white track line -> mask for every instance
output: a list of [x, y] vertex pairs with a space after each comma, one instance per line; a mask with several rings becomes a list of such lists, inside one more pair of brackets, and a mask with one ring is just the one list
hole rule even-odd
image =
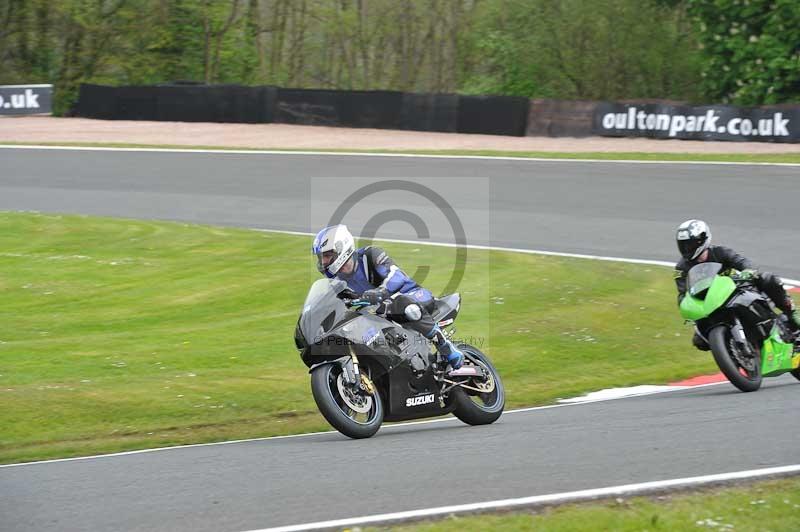
[[154, 153], [199, 153], [224, 154], [291, 155], [336, 156], [359, 157], [386, 157], [487, 160], [516, 161], [551, 162], [590, 163], [641, 164], [680, 164], [703, 165], [731, 165], [800, 167], [800, 163], [745, 162], [707, 161], [687, 161], [592, 159], [543, 158], [502, 156], [460, 155], [446, 155], [403, 153], [318, 151], [260, 150], [168, 148], [144, 148], [69, 146], [23, 145], [0, 145], [0, 149], [66, 150], [83, 151], [147, 152]]
[[[520, 248], [468, 244], [464, 246], [468, 249], [509, 252], [516, 253], [579, 259], [647, 265], [674, 268], [676, 263], [667, 261], [648, 259], [636, 259], [620, 257], [591, 255]], [[456, 244], [441, 242], [397, 239], [376, 237], [371, 240], [383, 242], [453, 248], [460, 247]], [[317, 233], [295, 231], [255, 228], [249, 228], [256, 231], [271, 233], [304, 236], [315, 236]], [[800, 280], [781, 278], [787, 286], [800, 287]]]
[[[401, 157], [424, 158], [465, 159], [559, 162], [662, 164], [695, 164], [754, 165], [800, 167], [800, 163], [757, 163], [700, 161], [653, 161], [578, 159], [558, 159], [515, 157], [503, 157], [456, 155], [431, 155], [384, 153], [337, 152], [313, 151], [249, 150], [210, 150], [155, 148], [80, 147], [64, 146], [19, 145], [0, 145], [0, 149], [60, 150], [130, 152], [179, 153], [246, 154], [335, 156], [370, 157]], [[572, 258], [674, 267], [674, 263], [670, 262], [644, 259], [634, 259], [548, 251], [493, 246], [467, 245], [468, 249], [490, 250]], [[436, 242], [423, 242], [412, 240], [377, 238], [375, 240], [387, 242], [457, 248], [456, 244]], [[294, 231], [251, 228], [258, 231], [314, 237], [315, 233]], [[800, 280], [783, 279], [788, 284], [800, 286]]]
[[[469, 249], [492, 251], [500, 251], [527, 254], [604, 261], [661, 266], [674, 268], [675, 262], [646, 259], [635, 259], [563, 252], [494, 246], [467, 244], [463, 246]], [[411, 240], [375, 237], [370, 240], [383, 242], [451, 248], [462, 247], [458, 244], [443, 242]], [[271, 233], [304, 236], [315, 236], [317, 233], [295, 231], [253, 228], [249, 228], [257, 231]], [[358, 239], [362, 237], [354, 235]]]
[[[0, 149], [46, 149], [69, 150], [128, 151], [167, 152], [190, 153], [200, 151], [206, 153], [220, 153], [312, 155], [351, 155], [355, 156], [368, 155], [404, 156], [417, 157], [409, 154], [371, 154], [349, 153], [313, 152], [206, 150], [182, 150], [160, 149], [72, 147], [0, 145]], [[323, 434], [330, 434], [336, 431], [321, 432], [196, 444], [144, 449], [124, 452], [69, 458], [0, 465], [0, 468], [111, 457], [184, 448], [218, 445], [312, 436]], [[674, 263], [665, 261], [580, 254], [495, 246], [467, 245], [468, 249], [509, 252], [569, 258], [659, 266], [664, 267], [674, 267]], [[620, 399], [620, 398], [604, 399], [518, 409], [505, 412], [503, 415]], [[427, 242], [412, 240], [380, 238], [372, 239], [383, 242], [455, 248], [456, 244], [431, 241]], [[425, 157], [465, 158], [520, 160], [573, 161], [569, 159], [499, 158], [471, 156], [418, 156]], [[315, 233], [308, 232], [255, 228], [249, 228], [261, 232], [302, 236], [315, 236]], [[449, 417], [429, 420], [400, 423], [388, 425], [384, 428], [435, 423], [455, 420]], [[686, 388], [675, 386], [670, 389], [656, 391], [631, 397], [682, 390]], [[788, 285], [800, 287], [800, 280], [782, 279]], [[712, 383], [694, 387], [710, 386], [724, 383]], [[574, 160], [574, 162], [591, 162], [594, 160]], [[792, 164], [774, 163], [787, 166], [800, 166]], [[631, 162], [629, 161], [600, 161], [595, 162]], [[751, 164], [749, 163], [720, 163], [724, 164]], [[658, 162], [656, 161], [638, 161], [642, 162]]]
[[248, 532], [293, 532], [369, 525], [386, 524], [399, 521], [441, 517], [453, 514], [481, 512], [492, 510], [504, 510], [549, 504], [576, 502], [623, 495], [638, 495], [671, 489], [700, 486], [740, 480], [800, 473], [800, 464], [779, 467], [656, 481], [526, 497], [423, 509], [311, 523], [254, 530]]
[[[64, 462], [69, 462], [116, 457], [164, 451], [185, 449], [199, 447], [204, 447], [295, 438], [301, 438], [338, 433], [332, 430], [328, 431], [266, 437], [234, 440], [143, 449], [105, 454], [6, 464], [0, 464], [0, 469], [4, 468], [28, 466]], [[683, 391], [728, 383], [724, 381], [693, 386], [664, 386], [664, 388], [627, 396], [590, 399], [584, 401], [569, 403], [563, 403], [533, 407], [528, 407], [505, 411], [502, 416], [521, 413], [578, 406], [587, 404], [605, 402], [664, 393]], [[458, 421], [456, 417], [448, 416], [438, 418], [389, 424], [382, 427], [381, 430], [420, 425]]]
[[[252, 442], [312, 436], [335, 433], [335, 431], [320, 432], [247, 439], [143, 449], [132, 451], [70, 458], [47, 460], [0, 465], [0, 468], [25, 466], [70, 461], [74, 461], [112, 457], [185, 448]], [[650, 265], [665, 267], [674, 267], [674, 263], [663, 261], [644, 259], [635, 259], [589, 255], [493, 246], [467, 245], [468, 249], [488, 250], [591, 260]], [[604, 399], [585, 401], [577, 403], [568, 403], [518, 409], [504, 412], [504, 415], [522, 412], [526, 412], [621, 399], [621, 398]], [[445, 247], [454, 248], [456, 244], [436, 242], [425, 242], [410, 240], [376, 238], [372, 240], [396, 243]], [[428, 420], [399, 423], [385, 426], [384, 429], [394, 427], [427, 424], [452, 421], [456, 418], [448, 417]], [[315, 233], [295, 231], [252, 228], [252, 230], [269, 233], [284, 234], [302, 236], [314, 236]], [[687, 388], [676, 386], [666, 389], [629, 397], [635, 397], [660, 393], [680, 391]], [[799, 280], [782, 279], [788, 285], [800, 286]], [[695, 386], [691, 388], [717, 385], [725, 382]]]

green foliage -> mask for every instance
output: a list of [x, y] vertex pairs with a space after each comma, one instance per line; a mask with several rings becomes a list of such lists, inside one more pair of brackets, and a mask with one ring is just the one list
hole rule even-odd
[[[763, 481], [748, 485], [699, 490], [691, 492], [648, 497], [620, 498], [507, 513], [486, 514], [478, 516], [452, 516], [439, 520], [392, 527], [392, 532], [460, 532], [466, 530], [473, 532], [521, 532], [536, 531], [559, 532], [591, 532], [600, 530], [617, 532], [730, 530], [755, 532], [768, 530], [787, 531], [800, 529], [800, 478], [794, 477], [783, 480]], [[364, 532], [376, 532], [380, 529], [366, 528]]]
[[703, 46], [705, 61], [703, 76], [703, 87], [708, 97], [738, 104], [748, 105], [796, 102], [800, 99], [800, 3], [795, 0], [689, 0], [689, 11], [697, 22], [699, 38]]
[[476, 37], [476, 47], [485, 61], [467, 81], [466, 88], [472, 92], [488, 92], [550, 98], [595, 99], [650, 98], [697, 99], [696, 82], [699, 77], [699, 66], [684, 10], [679, 7], [662, 6], [650, 1], [632, 2], [628, 0], [498, 0], [487, 4], [480, 17], [483, 21]]
[[57, 114], [69, 110], [81, 83], [154, 84], [186, 80], [207, 83], [271, 84], [296, 87], [508, 94], [532, 97], [592, 99], [661, 98], [692, 101], [721, 99], [747, 104], [793, 101], [800, 91], [800, 3], [792, 0], [255, 0], [0, 0], [0, 83], [55, 83]]
[[[326, 429], [309, 392], [308, 370], [299, 359], [291, 334], [310, 282], [319, 278], [308, 253], [309, 237], [173, 223], [22, 213], [0, 213], [0, 397], [0, 462]], [[697, 356], [675, 306], [674, 284], [667, 269], [623, 264], [470, 249], [461, 291], [464, 301], [457, 329], [492, 357], [505, 381], [508, 407], [541, 403], [598, 389], [650, 382], [664, 382], [715, 371], [711, 356]], [[390, 252], [409, 273], [430, 264], [425, 286], [438, 293], [444, 288], [453, 268], [454, 250], [429, 246], [386, 244]]]

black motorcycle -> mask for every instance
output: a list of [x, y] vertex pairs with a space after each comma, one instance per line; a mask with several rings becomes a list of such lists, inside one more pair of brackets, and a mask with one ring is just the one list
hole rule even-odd
[[[421, 334], [375, 313], [377, 307], [356, 298], [350, 298], [346, 283], [340, 280], [320, 279], [311, 286], [295, 331], [295, 342], [304, 363], [310, 368], [312, 393], [320, 412], [334, 428], [350, 438], [366, 438], [376, 434], [383, 421], [399, 421], [452, 414], [469, 425], [491, 424], [501, 416], [504, 406], [504, 390], [500, 377], [488, 357], [474, 347], [463, 343], [458, 346], [465, 356], [464, 365], [457, 370], [447, 370], [446, 359], [432, 350], [431, 342]], [[454, 294], [436, 300], [433, 315], [436, 322], [449, 335], [460, 307], [460, 295]]]

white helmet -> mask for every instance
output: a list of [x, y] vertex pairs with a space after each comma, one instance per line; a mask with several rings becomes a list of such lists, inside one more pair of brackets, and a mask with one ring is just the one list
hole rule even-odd
[[710, 246], [712, 236], [710, 228], [707, 223], [701, 220], [692, 219], [688, 220], [681, 224], [677, 230], [676, 237], [679, 250], [684, 259], [689, 260], [693, 260], [700, 256]]
[[316, 236], [312, 246], [312, 252], [317, 256], [317, 269], [322, 273], [327, 273], [333, 277], [353, 254], [355, 250], [355, 245], [354, 238], [345, 225], [334, 225], [322, 229]]

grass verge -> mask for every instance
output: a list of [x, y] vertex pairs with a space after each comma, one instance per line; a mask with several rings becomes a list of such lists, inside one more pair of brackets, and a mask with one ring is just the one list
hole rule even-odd
[[390, 528], [395, 532], [505, 531], [546, 530], [550, 532], [564, 532], [610, 530], [621, 532], [648, 531], [700, 531], [704, 530], [737, 531], [789, 531], [800, 530], [800, 477], [733, 487], [708, 489], [678, 494], [652, 497], [620, 498], [609, 501], [559, 506], [534, 511], [464, 517], [453, 517], [438, 521]]
[[628, 161], [716, 162], [775, 163], [800, 164], [800, 153], [793, 152], [765, 154], [743, 153], [663, 153], [641, 152], [566, 152], [475, 150], [390, 150], [378, 149], [268, 148], [172, 145], [168, 144], [106, 143], [74, 142], [24, 142], [0, 140], [0, 145], [9, 145], [24, 146], [28, 145], [82, 147], [166, 149], [200, 150], [308, 152], [380, 154], [378, 153], [401, 154], [459, 156], [508, 157], [539, 159], [621, 160]]
[[[308, 253], [309, 237], [217, 227], [104, 218], [0, 212], [0, 423], [0, 463], [329, 429], [312, 401], [307, 370], [298, 357], [291, 335], [308, 286], [318, 277]], [[540, 404], [602, 388], [669, 381], [715, 371], [712, 358], [691, 349], [690, 331], [678, 316], [671, 272], [666, 268], [470, 249], [461, 290], [464, 300], [457, 333], [489, 353], [505, 380], [508, 408]], [[432, 269], [424, 284], [437, 292], [451, 275], [454, 249], [386, 243], [385, 247], [409, 273], [426, 264]]]

